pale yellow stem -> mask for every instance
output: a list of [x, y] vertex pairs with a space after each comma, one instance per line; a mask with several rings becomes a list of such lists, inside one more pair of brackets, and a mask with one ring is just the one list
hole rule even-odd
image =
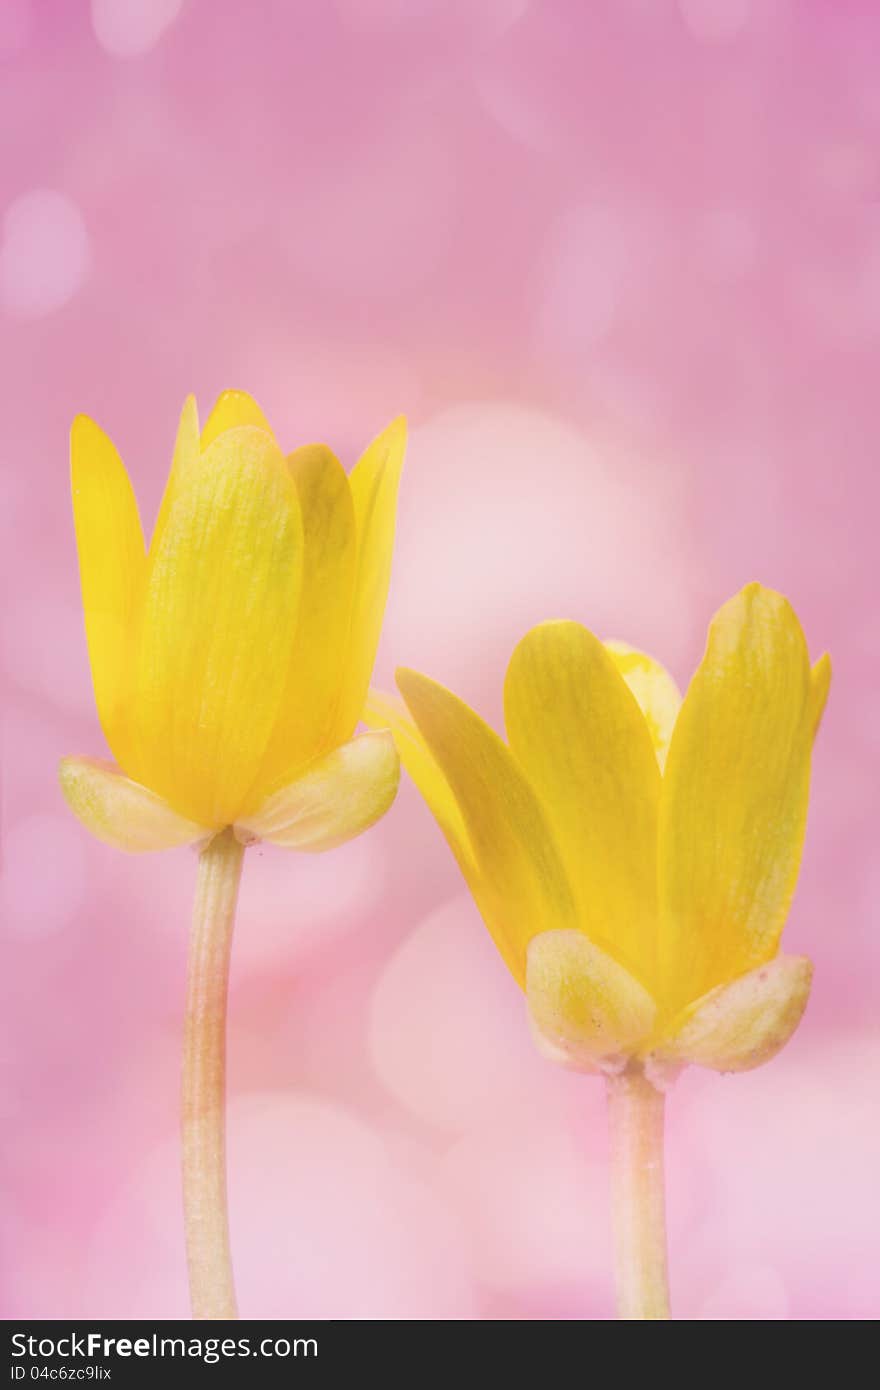
[[200, 855], [197, 886], [191, 930], [183, 1056], [182, 1125], [184, 1220], [193, 1319], [213, 1320], [235, 1319], [237, 1312], [229, 1243], [225, 1157], [226, 1020], [230, 951], [244, 850], [229, 828], [212, 839]]
[[621, 1074], [607, 1079], [612, 1171], [612, 1208], [614, 1232], [616, 1285], [619, 1318], [627, 1320], [661, 1320], [670, 1318], [667, 1279], [664, 1176], [664, 1096], [645, 1077], [640, 1067], [634, 1064]]

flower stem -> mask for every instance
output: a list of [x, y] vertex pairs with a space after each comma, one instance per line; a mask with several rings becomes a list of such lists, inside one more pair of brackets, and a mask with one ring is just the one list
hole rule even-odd
[[229, 828], [213, 838], [201, 852], [191, 930], [183, 1052], [182, 1137], [184, 1220], [193, 1319], [207, 1320], [235, 1319], [237, 1312], [229, 1243], [226, 1179], [225, 1126], [226, 1018], [230, 951], [244, 850]]
[[611, 1141], [612, 1197], [618, 1313], [623, 1320], [662, 1320], [670, 1318], [667, 1276], [664, 1178], [664, 1095], [649, 1082], [639, 1066], [607, 1079], [608, 1109]]

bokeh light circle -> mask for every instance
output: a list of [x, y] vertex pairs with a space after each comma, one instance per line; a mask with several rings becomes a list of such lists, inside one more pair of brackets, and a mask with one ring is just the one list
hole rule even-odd
[[0, 303], [11, 314], [24, 318], [39, 318], [60, 308], [70, 300], [86, 278], [90, 261], [89, 237], [82, 214], [76, 204], [64, 194], [50, 189], [35, 189], [22, 194], [9, 205], [4, 215], [0, 253]]

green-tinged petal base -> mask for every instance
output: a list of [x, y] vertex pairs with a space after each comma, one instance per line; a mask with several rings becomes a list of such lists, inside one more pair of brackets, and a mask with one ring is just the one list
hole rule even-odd
[[301, 776], [269, 797], [255, 814], [236, 822], [235, 833], [245, 843], [263, 840], [288, 848], [312, 852], [320, 852], [337, 846], [365, 831], [383, 816], [394, 800], [399, 782], [399, 761], [392, 733], [382, 730], [357, 736], [310, 765]]
[[59, 771], [61, 788], [70, 809], [94, 836], [106, 843], [130, 853], [148, 852], [208, 840], [214, 831], [181, 816], [156, 794], [125, 776], [106, 761], [83, 757], [68, 757], [61, 760]]
[[690, 1063], [725, 1072], [750, 1070], [772, 1059], [786, 1044], [799, 1024], [807, 1005], [812, 979], [812, 964], [807, 957], [779, 955], [771, 961], [752, 970], [730, 984], [717, 987], [698, 1000], [671, 1028], [667, 1037], [651, 1052], [650, 1067], [658, 1077], [663, 1069]]
[[576, 930], [550, 930], [533, 938], [527, 952], [526, 990], [529, 1018], [537, 1045], [546, 1057], [578, 1070], [613, 1072], [621, 1070], [637, 1044], [651, 1034], [656, 1008], [651, 996], [625, 969]]

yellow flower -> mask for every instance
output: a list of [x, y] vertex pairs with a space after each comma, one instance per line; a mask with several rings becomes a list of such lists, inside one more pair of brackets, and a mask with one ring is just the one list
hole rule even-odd
[[324, 850], [364, 830], [386, 811], [396, 792], [400, 764], [388, 731], [351, 737], [362, 715], [388, 590], [399, 477], [405, 443], [405, 423], [397, 419], [369, 446], [349, 477], [324, 445], [309, 445], [284, 458], [258, 405], [241, 391], [221, 395], [201, 435], [194, 398], [184, 404], [170, 474], [148, 552], [129, 478], [110, 439], [88, 417], [77, 417], [71, 433], [72, 490], [86, 628], [98, 714], [116, 765], [89, 758], [63, 759], [61, 784], [71, 808], [97, 837], [133, 852], [204, 840], [229, 825], [244, 842], [262, 839], [301, 849]]
[[725, 1070], [745, 1070], [775, 1055], [799, 1023], [809, 992], [812, 965], [805, 958], [778, 955], [780, 936], [794, 891], [805, 833], [812, 743], [829, 689], [830, 663], [825, 655], [811, 668], [802, 628], [786, 599], [754, 583], [726, 603], [711, 624], [705, 656], [683, 701], [670, 675], [653, 659], [620, 643], [603, 643], [577, 623], [556, 620], [530, 630], [513, 653], [504, 688], [507, 744], [456, 696], [421, 674], [400, 670], [397, 680], [409, 710], [393, 697], [372, 693], [366, 722], [394, 729], [402, 759], [444, 832], [497, 946], [526, 995], [533, 1030], [543, 1051], [569, 1066], [614, 1074], [635, 1060], [661, 1085], [687, 1061]]

